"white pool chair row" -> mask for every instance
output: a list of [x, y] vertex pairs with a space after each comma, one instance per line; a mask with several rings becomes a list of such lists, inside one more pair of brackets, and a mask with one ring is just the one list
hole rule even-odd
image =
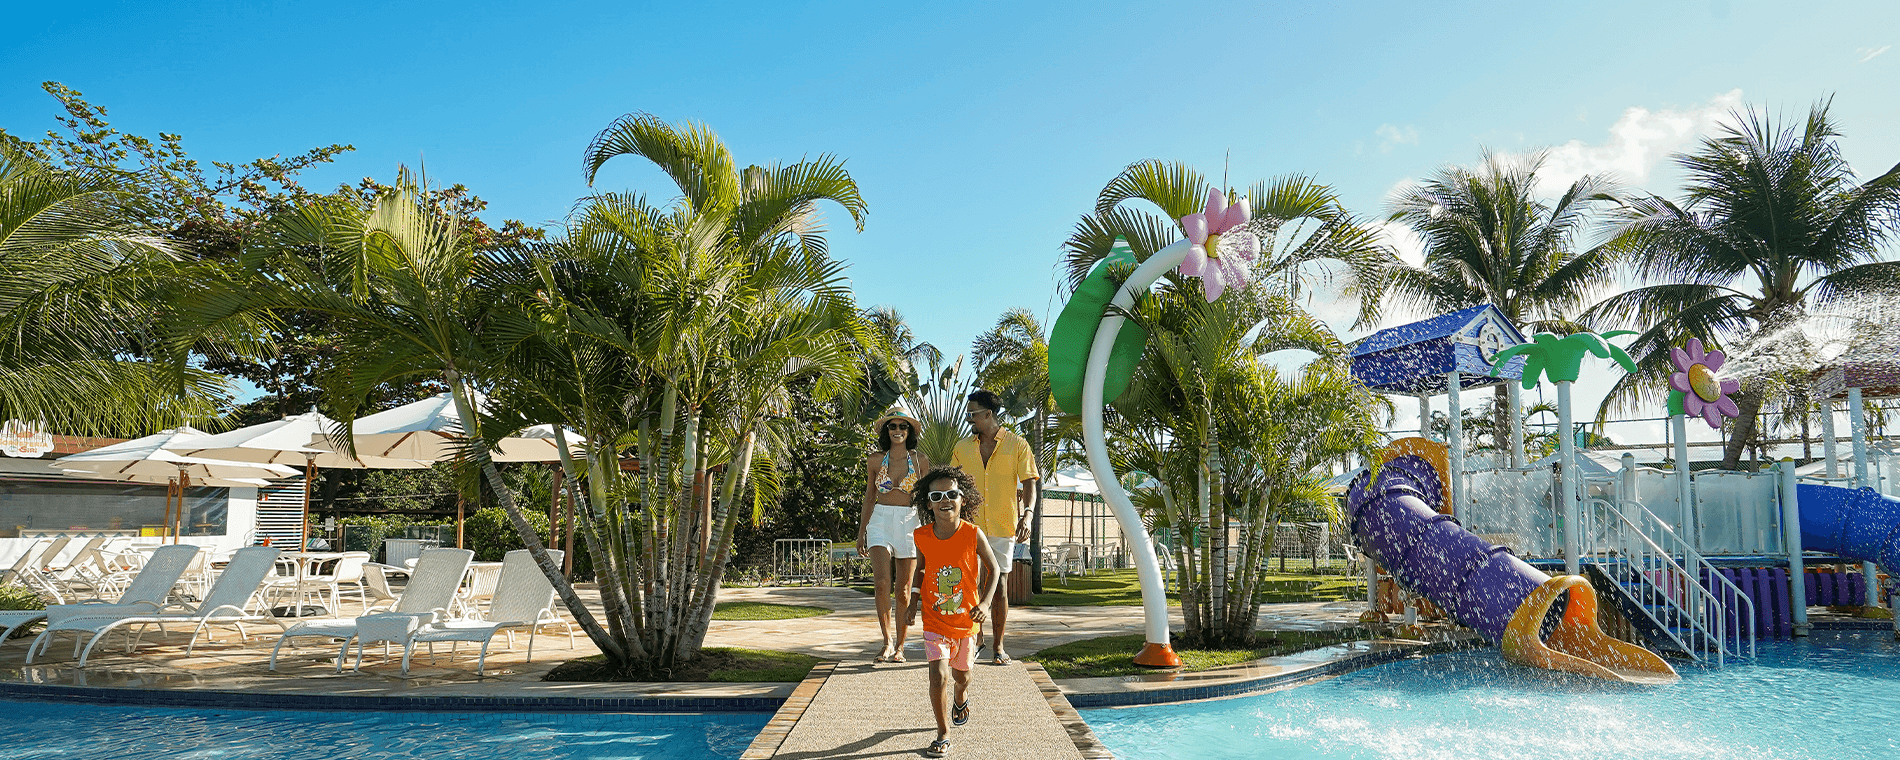
[[[191, 545], [170, 545], [157, 548], [136, 577], [132, 579], [114, 604], [101, 599], [86, 600], [78, 603], [49, 605], [45, 611], [48, 627], [29, 646], [26, 662], [31, 663], [36, 652], [44, 652], [61, 621], [90, 617], [115, 618], [157, 614], [162, 611], [178, 580], [200, 551], [199, 547]], [[76, 635], [75, 656], [86, 637]]]
[[[233, 625], [242, 640], [249, 640], [242, 624], [267, 622], [270, 618], [251, 610], [252, 600], [273, 566], [279, 550], [268, 547], [247, 547], [237, 551], [215, 583], [195, 606], [181, 603], [161, 604], [157, 610], [139, 602], [114, 604], [60, 605], [48, 609], [47, 627], [34, 642], [42, 653], [54, 634], [65, 631], [75, 634], [75, 648], [86, 642], [76, 664], [83, 666], [95, 647], [115, 629], [136, 625], [136, 631], [128, 633], [126, 651], [130, 654], [136, 647], [146, 626], [158, 625], [162, 631], [164, 623], [196, 623], [186, 650], [187, 657], [191, 654], [199, 637], [212, 625]], [[166, 546], [155, 553], [152, 561], [140, 575], [141, 580], [171, 558], [160, 556], [170, 550], [184, 549], [184, 546]], [[30, 647], [27, 662], [31, 662], [36, 651]], [[195, 553], [184, 565], [204, 555]], [[163, 611], [175, 606], [181, 609], [176, 612]]]

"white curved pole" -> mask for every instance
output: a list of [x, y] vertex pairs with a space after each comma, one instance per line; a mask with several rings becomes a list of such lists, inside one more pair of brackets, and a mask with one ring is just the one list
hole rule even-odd
[[[1128, 495], [1120, 485], [1107, 453], [1103, 419], [1105, 382], [1108, 359], [1125, 318], [1118, 314], [1105, 314], [1098, 328], [1089, 353], [1083, 385], [1082, 413], [1085, 450], [1091, 472], [1106, 502], [1132, 544], [1131, 549], [1140, 584], [1144, 611], [1146, 643], [1168, 646], [1168, 605], [1161, 573], [1152, 542]], [[1166, 272], [1180, 265], [1192, 244], [1183, 239], [1155, 253], [1140, 265], [1116, 293], [1111, 308], [1126, 310], [1132, 306], [1137, 294], [1144, 292]]]

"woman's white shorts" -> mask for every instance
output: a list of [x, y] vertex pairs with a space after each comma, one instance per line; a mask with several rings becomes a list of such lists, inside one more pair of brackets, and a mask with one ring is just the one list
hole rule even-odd
[[866, 548], [880, 545], [889, 547], [893, 558], [915, 558], [917, 554], [913, 532], [920, 526], [916, 509], [910, 506], [879, 505], [875, 505], [866, 528]]

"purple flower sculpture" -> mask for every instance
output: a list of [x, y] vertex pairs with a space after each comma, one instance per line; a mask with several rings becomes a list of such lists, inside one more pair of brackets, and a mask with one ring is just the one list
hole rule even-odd
[[1734, 418], [1740, 415], [1739, 407], [1730, 396], [1739, 391], [1739, 381], [1731, 379], [1719, 379], [1715, 374], [1727, 359], [1720, 349], [1705, 351], [1701, 340], [1691, 337], [1683, 348], [1670, 348], [1670, 358], [1677, 371], [1670, 374], [1668, 382], [1672, 389], [1682, 394], [1683, 412], [1691, 416], [1701, 416], [1710, 427], [1719, 429], [1723, 417]]
[[1178, 270], [1183, 275], [1201, 278], [1206, 299], [1210, 302], [1218, 299], [1227, 288], [1242, 289], [1248, 284], [1250, 277], [1249, 269], [1259, 250], [1259, 242], [1256, 236], [1242, 229], [1251, 217], [1248, 202], [1243, 199], [1229, 206], [1221, 190], [1212, 187], [1209, 191], [1204, 211], [1185, 216], [1179, 221], [1192, 246]]

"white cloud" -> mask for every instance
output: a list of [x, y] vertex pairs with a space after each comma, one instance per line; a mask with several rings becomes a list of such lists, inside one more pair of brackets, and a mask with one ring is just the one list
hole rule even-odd
[[1399, 127], [1389, 124], [1383, 124], [1374, 132], [1381, 140], [1379, 147], [1380, 152], [1384, 153], [1389, 152], [1395, 147], [1402, 144], [1417, 145], [1419, 141], [1417, 130], [1410, 125]]
[[1718, 122], [1742, 106], [1742, 91], [1737, 89], [1718, 96], [1696, 108], [1651, 110], [1637, 106], [1629, 107], [1610, 129], [1608, 138], [1602, 142], [1587, 144], [1581, 140], [1572, 140], [1549, 150], [1544, 168], [1539, 174], [1540, 192], [1549, 195], [1559, 194], [1577, 179], [1589, 174], [1611, 173], [1620, 181], [1640, 185], [1648, 181], [1653, 170], [1671, 154], [1691, 147], [1696, 139], [1713, 131]]
[[1859, 56], [1856, 63], [1865, 63], [1889, 50], [1892, 45], [1884, 45], [1877, 48], [1858, 48], [1855, 52]]

